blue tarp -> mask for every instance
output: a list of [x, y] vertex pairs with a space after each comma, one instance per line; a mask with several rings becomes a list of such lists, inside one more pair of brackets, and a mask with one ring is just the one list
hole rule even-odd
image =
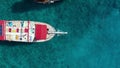
[[0, 25], [0, 36], [2, 36], [2, 25]]

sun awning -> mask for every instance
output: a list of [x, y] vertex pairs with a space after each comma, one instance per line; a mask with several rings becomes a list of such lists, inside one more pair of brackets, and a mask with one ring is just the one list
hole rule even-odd
[[4, 20], [0, 20], [0, 40], [5, 40], [5, 21]]
[[46, 40], [47, 34], [47, 26], [45, 25], [40, 24], [36, 24], [35, 27], [35, 39], [38, 40]]

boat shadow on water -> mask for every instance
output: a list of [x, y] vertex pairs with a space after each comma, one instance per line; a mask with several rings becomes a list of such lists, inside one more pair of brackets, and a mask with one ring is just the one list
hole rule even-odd
[[15, 13], [20, 13], [33, 10], [39, 10], [44, 9], [50, 7], [55, 7], [55, 6], [60, 4], [62, 1], [57, 2], [53, 4], [42, 4], [34, 2], [34, 0], [24, 0], [20, 2], [15, 2], [17, 3], [13, 4], [11, 8], [12, 8], [12, 12]]
[[[2, 45], [9, 46], [15, 46], [26, 45], [27, 46], [28, 45], [32, 45], [33, 43], [20, 42], [8, 41], [0, 41], [0, 46], [4, 46]], [[34, 42], [34, 44], [35, 44], [35, 43]]]

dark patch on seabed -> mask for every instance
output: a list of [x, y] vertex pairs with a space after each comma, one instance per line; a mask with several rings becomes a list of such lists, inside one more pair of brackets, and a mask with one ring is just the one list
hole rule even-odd
[[42, 43], [27, 43], [7, 42], [0, 42], [0, 68], [120, 68], [120, 58], [119, 60], [120, 54], [120, 0], [62, 0], [62, 2], [57, 2], [59, 3], [45, 5], [41, 4], [34, 3], [33, 0], [0, 0], [0, 19], [9, 20], [30, 20], [46, 22], [56, 28], [68, 32], [68, 35], [55, 36], [52, 40]]

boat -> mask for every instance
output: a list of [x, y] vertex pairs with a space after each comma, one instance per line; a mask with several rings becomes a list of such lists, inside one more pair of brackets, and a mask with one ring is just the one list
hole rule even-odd
[[43, 22], [29, 21], [22, 21], [18, 20], [14, 21], [15, 20], [11, 21], [5, 20], [0, 20], [0, 40], [3, 41], [8, 41], [23, 42], [44, 42], [50, 40], [57, 34], [67, 34], [67, 32], [64, 32], [56, 31], [55, 28], [48, 24]]
[[35, 0], [36, 3], [48, 4], [50, 4], [58, 1], [60, 0]]

